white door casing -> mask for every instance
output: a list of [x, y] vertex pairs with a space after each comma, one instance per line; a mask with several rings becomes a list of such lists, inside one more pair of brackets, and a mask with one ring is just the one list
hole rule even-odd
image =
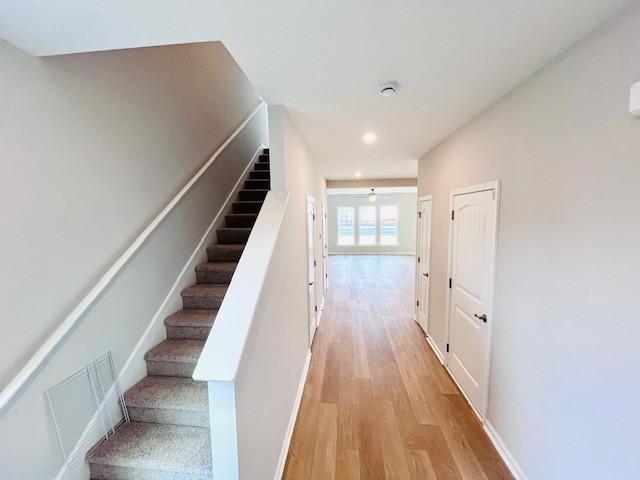
[[328, 288], [328, 238], [327, 213], [327, 203], [323, 201], [322, 206], [322, 227], [323, 257], [323, 296], [326, 295]]
[[451, 193], [451, 207], [449, 247], [449, 271], [448, 332], [446, 361], [447, 367], [480, 418], [485, 418], [488, 398], [491, 329], [493, 320], [493, 292], [497, 238], [498, 182], [456, 190]]
[[430, 252], [431, 230], [431, 196], [426, 197], [420, 197], [418, 205], [418, 243], [416, 263], [416, 295], [417, 299], [416, 312], [416, 320], [427, 336], [429, 334], [428, 319], [430, 276]]
[[317, 315], [315, 275], [316, 269], [315, 228], [315, 201], [313, 197], [307, 195], [307, 208], [306, 212], [307, 220], [307, 260], [308, 274], [307, 278], [308, 300], [308, 316], [309, 338], [309, 344], [311, 347], [317, 327]]

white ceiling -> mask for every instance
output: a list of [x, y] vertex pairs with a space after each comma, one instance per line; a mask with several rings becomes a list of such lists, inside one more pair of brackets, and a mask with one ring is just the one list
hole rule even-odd
[[[109, 1], [65, 0], [46, 2], [39, 0], [0, 0], [0, 37], [34, 54], [43, 55], [197, 41], [222, 40], [269, 104], [283, 104], [321, 166], [320, 172], [330, 179], [351, 178], [357, 169], [366, 178], [416, 177], [418, 158], [630, 1], [620, 0], [405, 0], [401, 2], [362, 0], [294, 0], [242, 2], [235, 0], [113, 0]], [[397, 80], [401, 88], [395, 96], [387, 98], [377, 96], [377, 84], [386, 80]], [[374, 145], [363, 145], [360, 137], [369, 130], [379, 135]]]

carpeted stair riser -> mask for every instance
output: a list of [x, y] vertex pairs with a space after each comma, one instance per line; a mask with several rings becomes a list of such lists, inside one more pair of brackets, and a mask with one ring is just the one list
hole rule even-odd
[[259, 201], [243, 201], [233, 202], [232, 205], [233, 213], [259, 213], [261, 207], [264, 201]]
[[197, 284], [183, 290], [181, 294], [183, 302], [183, 308], [188, 309], [218, 309], [220, 306], [226, 292], [226, 287], [221, 285], [205, 285]]
[[230, 261], [239, 261], [240, 258], [244, 249], [245, 244], [237, 245], [220, 245], [215, 244], [207, 246], [207, 256], [209, 262]]
[[137, 407], [128, 407], [128, 411], [131, 421], [140, 422], [166, 424], [192, 426], [205, 428], [209, 428], [209, 421], [208, 412], [187, 411], [183, 411], [176, 409], [164, 409]]
[[269, 163], [270, 159], [269, 155], [267, 154], [261, 154], [259, 157], [258, 162], [261, 163]]
[[165, 327], [167, 335], [167, 338], [174, 339], [183, 339], [206, 340], [208, 337], [212, 327], [181, 327]]
[[162, 471], [153, 469], [143, 469], [136, 467], [131, 467], [112, 465], [107, 465], [91, 464], [90, 469], [90, 476], [91, 480], [211, 480], [213, 476], [195, 476], [192, 474], [186, 474], [179, 472]]
[[146, 362], [148, 375], [175, 377], [191, 378], [196, 367], [196, 363], [183, 363], [167, 361], [151, 361], [147, 360]]
[[250, 228], [254, 225], [257, 218], [257, 214], [229, 214], [225, 216], [225, 226], [231, 228]]
[[222, 303], [223, 297], [212, 296], [210, 297], [183, 297], [183, 307], [187, 309], [218, 309]]
[[254, 167], [255, 171], [269, 171], [270, 169], [270, 163], [256, 163]]
[[250, 172], [249, 177], [251, 179], [262, 179], [269, 180], [270, 178], [270, 171], [268, 170], [255, 170]]
[[217, 230], [217, 236], [218, 244], [242, 244], [246, 243], [248, 239], [251, 232], [251, 228], [221, 228]]
[[268, 190], [240, 190], [238, 195], [239, 201], [263, 201], [268, 193]]
[[237, 266], [237, 262], [210, 262], [201, 264], [196, 267], [196, 276], [198, 284], [229, 284]]
[[136, 422], [122, 424], [114, 436], [98, 445], [88, 458], [90, 467], [90, 478], [97, 480], [213, 480], [211, 460], [211, 442], [209, 429], [200, 427]]

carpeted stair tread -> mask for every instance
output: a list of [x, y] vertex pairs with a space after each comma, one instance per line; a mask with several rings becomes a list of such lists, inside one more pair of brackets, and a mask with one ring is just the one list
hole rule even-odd
[[270, 163], [266, 162], [262, 163], [256, 163], [254, 167], [256, 171], [269, 171], [270, 169]]
[[225, 215], [225, 226], [230, 228], [237, 227], [253, 227], [257, 219], [258, 213], [236, 213], [234, 214], [229, 214]]
[[266, 179], [247, 179], [249, 180], [245, 180], [244, 187], [246, 189], [269, 189], [270, 184], [270, 180]]
[[249, 178], [252, 179], [264, 179], [269, 180], [270, 178], [270, 171], [268, 170], [254, 170], [249, 173]]
[[90, 455], [88, 459], [91, 469], [91, 479], [112, 478], [122, 480], [204, 480], [212, 479], [211, 445], [209, 429], [197, 427], [135, 422], [121, 424], [113, 436], [99, 445]]
[[209, 262], [200, 264], [196, 266], [196, 272], [197, 282], [200, 284], [229, 284], [237, 266], [238, 262], [225, 262]]
[[196, 364], [202, 351], [205, 342], [201, 340], [181, 339], [167, 339], [162, 342], [147, 352], [144, 357], [146, 361]]
[[238, 197], [240, 201], [263, 201], [266, 197], [269, 190], [265, 189], [243, 189], [238, 192]]
[[238, 261], [244, 249], [245, 245], [243, 244], [227, 244], [223, 245], [219, 244], [212, 244], [207, 247], [207, 254], [209, 262], [226, 261]]
[[211, 327], [213, 324], [218, 310], [206, 309], [183, 309], [167, 317], [164, 322], [165, 326], [170, 327]]
[[184, 289], [181, 293], [183, 304], [183, 308], [188, 309], [215, 309], [219, 308], [221, 304], [228, 287], [228, 285], [220, 284], [196, 284]]
[[208, 392], [206, 382], [198, 382], [188, 378], [157, 376], [147, 376], [123, 395], [132, 421], [208, 427]]
[[232, 203], [233, 213], [258, 213], [263, 205], [263, 200], [245, 200], [243, 201], [236, 201]]
[[219, 244], [235, 244], [246, 243], [248, 239], [252, 229], [251, 227], [235, 227], [231, 228], [227, 227], [223, 227], [216, 230], [217, 239]]

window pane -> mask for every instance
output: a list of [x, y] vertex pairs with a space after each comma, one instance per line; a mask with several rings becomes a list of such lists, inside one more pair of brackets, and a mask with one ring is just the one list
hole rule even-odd
[[359, 209], [359, 245], [376, 245], [376, 206], [361, 206]]
[[381, 206], [380, 209], [381, 237], [380, 241], [381, 245], [398, 245], [398, 206]]
[[338, 233], [338, 245], [355, 245], [355, 209], [352, 207], [338, 207], [337, 211]]

